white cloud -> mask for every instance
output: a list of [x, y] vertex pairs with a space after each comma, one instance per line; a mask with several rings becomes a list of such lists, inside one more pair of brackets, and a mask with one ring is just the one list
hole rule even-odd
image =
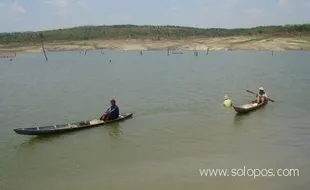
[[297, 5], [306, 5], [308, 4], [309, 6], [310, 0], [277, 0], [277, 4], [280, 6], [284, 6]]
[[82, 0], [78, 0], [80, 1], [77, 1], [77, 5], [82, 8], [88, 8], [89, 7], [87, 2]]
[[132, 19], [129, 15], [125, 15], [120, 17], [120, 21], [127, 22], [131, 21]]
[[55, 14], [61, 16], [61, 17], [65, 17], [70, 15], [69, 4], [69, 0], [45, 0], [44, 3], [45, 3], [52, 6], [56, 8]]
[[240, 0], [223, 0], [225, 1], [222, 0], [222, 6], [223, 6], [227, 9], [231, 9], [237, 7], [240, 2]]
[[[0, 19], [0, 31], [25, 30], [37, 30], [46, 28], [50, 28], [68, 27], [80, 25], [113, 24], [120, 24], [129, 23], [133, 24], [180, 25], [210, 28], [227, 28], [250, 27], [260, 25], [268, 25], [289, 24], [310, 22], [310, 0], [267, 0], [260, 1], [244, 0], [202, 0], [180, 1], [176, 4], [171, 2], [164, 5], [158, 1], [154, 1], [148, 6], [143, 9], [138, 8], [141, 0], [126, 1], [122, 0], [109, 1], [105, 0], [33, 0], [23, 1], [19, 0], [20, 4], [15, 0], [0, 0], [0, 18], [9, 18], [7, 19]], [[44, 6], [45, 10], [44, 15], [40, 12], [26, 10], [22, 7], [23, 3], [29, 3], [29, 6], [35, 7]], [[154, 10], [161, 8], [161, 14], [154, 14]], [[22, 13], [27, 11], [28, 16], [24, 17]], [[50, 19], [46, 23], [45, 19]], [[38, 22], [33, 22], [33, 20], [38, 20]]]
[[0, 2], [0, 9], [5, 9], [4, 13], [5, 12], [6, 13], [26, 13], [26, 11], [23, 7], [22, 4], [21, 6], [17, 0], [12, 0], [12, 3], [8, 4], [6, 4], [2, 2]]
[[68, 7], [69, 1], [70, 0], [46, 0], [45, 3], [53, 5], [57, 7], [62, 8], [64, 9]]
[[290, 2], [290, 0], [278, 0], [277, 3], [279, 5], [284, 5]]
[[172, 6], [171, 9], [172, 11], [176, 11], [180, 10], [180, 8], [176, 6]]
[[17, 0], [15, 1], [14, 1], [12, 5], [12, 9], [16, 12], [21, 13], [26, 13], [26, 10], [19, 4]]

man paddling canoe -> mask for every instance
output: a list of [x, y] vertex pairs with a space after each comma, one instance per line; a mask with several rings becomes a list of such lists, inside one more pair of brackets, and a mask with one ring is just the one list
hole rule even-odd
[[265, 101], [267, 101], [268, 97], [266, 93], [267, 92], [265, 92], [263, 87], [260, 87], [259, 90], [259, 92], [257, 96], [256, 97], [256, 102], [259, 104]]
[[107, 111], [101, 116], [100, 120], [106, 121], [113, 120], [117, 119], [119, 116], [119, 109], [114, 98], [109, 102], [111, 103], [111, 107], [107, 109]]

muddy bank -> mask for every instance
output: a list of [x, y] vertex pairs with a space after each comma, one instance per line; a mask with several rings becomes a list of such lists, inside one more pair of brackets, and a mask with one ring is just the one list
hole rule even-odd
[[[99, 49], [118, 50], [128, 51], [131, 50], [167, 50], [167, 48], [175, 50], [203, 50], [218, 51], [241, 50], [271, 50], [278, 51], [301, 50], [310, 50], [310, 38], [273, 38], [251, 37], [222, 37], [220, 38], [210, 38], [186, 40], [162, 40], [158, 41], [148, 40], [100, 40], [78, 41], [63, 42], [45, 43], [45, 49], [48, 51], [74, 51], [95, 50]], [[42, 52], [41, 44], [32, 45], [12, 44], [0, 45], [0, 52]]]

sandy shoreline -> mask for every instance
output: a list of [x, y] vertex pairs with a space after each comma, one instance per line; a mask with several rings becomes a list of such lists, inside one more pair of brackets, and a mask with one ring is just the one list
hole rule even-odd
[[[310, 37], [273, 38], [253, 37], [221, 37], [219, 38], [207, 38], [180, 40], [162, 40], [158, 41], [146, 40], [136, 40], [132, 39], [126, 40], [99, 40], [79, 41], [61, 42], [45, 43], [45, 47], [46, 51], [77, 51], [106, 49], [107, 50], [121, 50], [125, 51], [134, 50], [167, 50], [167, 48], [174, 50], [189, 50], [208, 51], [206, 50], [215, 51], [244, 50], [271, 50], [278, 51], [301, 50], [310, 50]], [[42, 52], [41, 44], [30, 45], [10, 44], [0, 44], [0, 53], [19, 52]]]

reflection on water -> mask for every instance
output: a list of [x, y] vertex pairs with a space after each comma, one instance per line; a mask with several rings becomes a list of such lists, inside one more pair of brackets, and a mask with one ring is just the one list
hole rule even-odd
[[[31, 138], [26, 138], [26, 140], [20, 144], [17, 148], [17, 149], [24, 148], [33, 148], [35, 145], [53, 141], [54, 140], [56, 140], [68, 138], [68, 136], [73, 136], [77, 134], [75, 133], [80, 133], [83, 131], [88, 131], [86, 130], [82, 130], [78, 131], [75, 131], [69, 132], [62, 134], [58, 134], [42, 136], [33, 136], [35, 137], [29, 136]], [[119, 123], [112, 123], [108, 125], [104, 125], [104, 128], [107, 129], [109, 136], [120, 136], [123, 132]], [[90, 128], [90, 130], [92, 129], [94, 128]]]
[[[268, 107], [268, 104], [256, 110], [250, 111], [252, 112], [244, 113], [239, 113], [235, 112], [234, 118], [233, 123], [234, 121], [234, 126], [239, 127], [237, 126], [241, 126], [248, 121], [251, 122], [253, 122], [253, 119], [256, 120], [257, 118], [261, 118], [264, 117], [266, 107]], [[253, 116], [254, 118], [252, 118]]]
[[[94, 189], [126, 189], [130, 190], [143, 189], [201, 189], [205, 188], [221, 190], [232, 189], [271, 190], [306, 189], [309, 185], [310, 168], [309, 161], [309, 101], [305, 101], [310, 93], [308, 77], [310, 72], [309, 53], [280, 53], [272, 57], [264, 52], [212, 52], [207, 56], [193, 56], [192, 52], [186, 52], [181, 56], [166, 56], [165, 52], [145, 52], [142, 57], [136, 52], [114, 52], [106, 51], [104, 55], [89, 52], [86, 56], [75, 53], [51, 53], [52, 60], [46, 65], [41, 53], [28, 54], [14, 60], [14, 64], [0, 64], [0, 89], [5, 89], [0, 92], [0, 172], [0, 185], [0, 189], [47, 190], [58, 189], [75, 190]], [[19, 126], [33, 126], [37, 123], [44, 126], [56, 122], [64, 123], [98, 118], [108, 105], [104, 105], [112, 96], [116, 96], [118, 104], [123, 112], [138, 112], [134, 120], [106, 125], [91, 129], [44, 137], [21, 136], [14, 134], [13, 129]], [[303, 168], [302, 175], [297, 178], [281, 178], [281, 183], [275, 178], [270, 179], [262, 178], [254, 180], [243, 178], [222, 178], [216, 181], [209, 178], [199, 178], [197, 170], [205, 164], [209, 167], [237, 167], [245, 165], [252, 167], [286, 167]], [[255, 98], [243, 89], [255, 88], [264, 85], [271, 98], [278, 101], [245, 115], [238, 115], [233, 108], [223, 108], [222, 98], [227, 92], [234, 102], [242, 104]], [[35, 178], [36, 184], [31, 183]]]
[[104, 127], [108, 130], [109, 136], [117, 136], [117, 137], [121, 135], [123, 132], [119, 123], [112, 123], [114, 124], [107, 125]]
[[28, 138], [17, 147], [17, 149], [26, 148], [33, 148], [35, 145], [44, 143], [54, 141], [52, 140], [59, 139], [64, 139], [65, 137], [65, 135], [55, 134], [56, 135], [40, 136], [33, 136], [35, 137], [28, 136], [31, 138]]
[[246, 120], [249, 116], [251, 113], [247, 114], [240, 114], [236, 113], [234, 117], [234, 126], [239, 126], [243, 124], [244, 120]]

